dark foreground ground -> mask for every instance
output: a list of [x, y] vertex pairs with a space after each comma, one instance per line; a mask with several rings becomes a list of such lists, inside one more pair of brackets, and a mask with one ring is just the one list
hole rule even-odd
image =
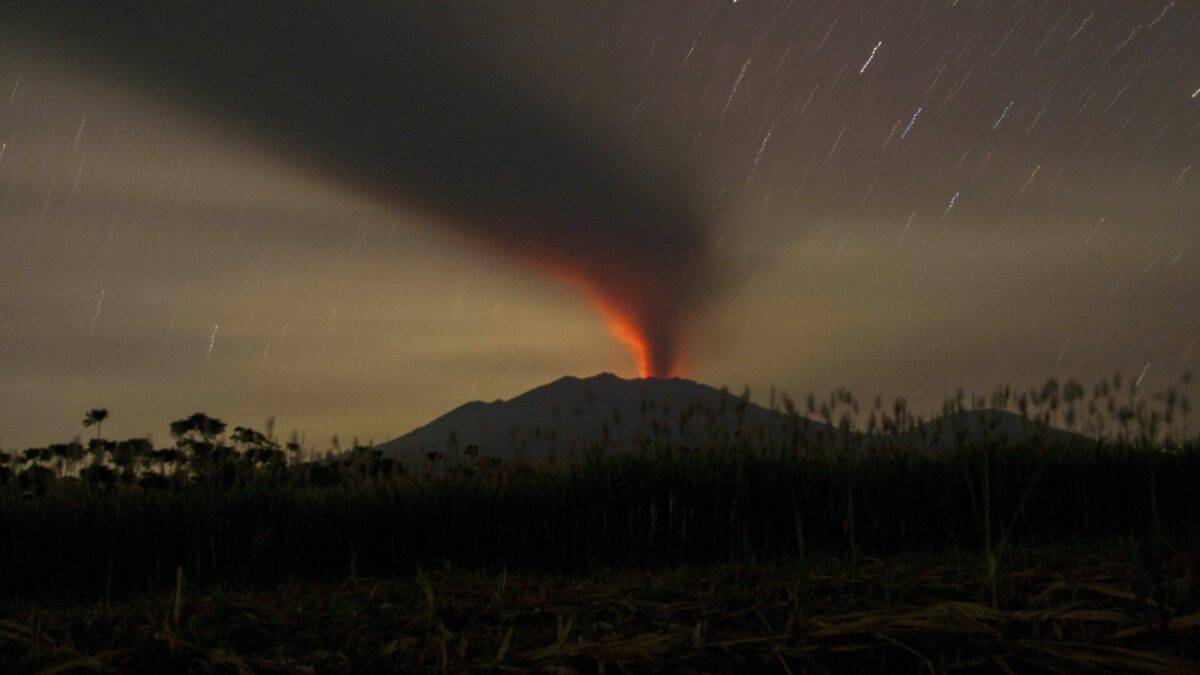
[[421, 669], [576, 672], [772, 670], [776, 672], [879, 671], [1095, 671], [1200, 672], [1200, 553], [1192, 545], [1171, 545], [1159, 556], [1155, 547], [1129, 541], [1091, 542], [1008, 552], [999, 562], [994, 589], [978, 551], [764, 565], [607, 572], [578, 577], [432, 570], [408, 578], [289, 584], [277, 588], [230, 591], [181, 588], [167, 595], [84, 605], [6, 605], [0, 615], [0, 672], [325, 672]]

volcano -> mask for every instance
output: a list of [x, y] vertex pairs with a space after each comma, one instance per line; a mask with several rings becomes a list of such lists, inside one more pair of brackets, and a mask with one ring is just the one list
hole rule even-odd
[[766, 408], [723, 390], [683, 378], [644, 378], [626, 379], [607, 373], [585, 378], [566, 376], [507, 400], [469, 402], [406, 434], [375, 447], [410, 466], [421, 466], [434, 451], [453, 464], [469, 454], [497, 458], [571, 462], [593, 453], [618, 453], [664, 444], [671, 447], [694, 448], [744, 441], [754, 447], [846, 447], [858, 450], [921, 449], [936, 455], [955, 450], [957, 438], [968, 444], [986, 439], [1006, 444], [1042, 438], [1055, 445], [1086, 446], [1089, 438], [1024, 418], [1012, 412], [990, 409], [959, 411], [896, 434], [868, 436], [843, 432], [822, 422]]
[[683, 378], [646, 378], [626, 379], [607, 373], [585, 378], [566, 376], [508, 400], [469, 402], [402, 436], [377, 446], [386, 455], [407, 462], [424, 462], [428, 452], [439, 452], [453, 462], [472, 446], [483, 457], [569, 461], [583, 457], [588, 452], [621, 452], [664, 442], [677, 447], [697, 447], [714, 440], [733, 441], [741, 437], [759, 445], [779, 442], [788, 434], [831, 437], [838, 432], [823, 423], [803, 418], [792, 418], [742, 399], [726, 391]]

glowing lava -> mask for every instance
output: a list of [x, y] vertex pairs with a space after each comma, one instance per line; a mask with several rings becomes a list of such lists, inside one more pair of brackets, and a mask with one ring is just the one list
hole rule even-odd
[[[491, 222], [497, 231], [482, 238], [490, 249], [583, 295], [604, 319], [608, 329], [627, 349], [634, 361], [640, 378], [664, 378], [681, 376], [691, 335], [691, 319], [697, 303], [711, 297], [712, 281], [716, 277], [701, 237], [664, 228], [638, 228], [627, 224], [631, 219], [627, 214], [602, 222], [588, 215], [572, 215], [571, 209], [558, 214], [538, 206], [514, 208], [514, 215]], [[574, 223], [569, 226], [557, 225], [561, 222]]]
[[567, 264], [546, 258], [536, 258], [526, 255], [518, 255], [522, 259], [544, 271], [565, 285], [583, 293], [605, 320], [609, 330], [629, 350], [635, 361], [640, 377], [672, 377], [680, 374], [680, 364], [675, 341], [674, 330], [651, 332], [652, 322], [665, 318], [651, 308], [633, 306], [639, 300], [645, 300], [642, 293], [626, 293], [614, 298], [611, 289], [577, 270], [568, 268]]
[[671, 375], [669, 364], [655, 363], [648, 343], [643, 331], [635, 324], [597, 298], [593, 298], [593, 302], [606, 321], [610, 331], [624, 344], [633, 356], [637, 364], [640, 377], [667, 377]]

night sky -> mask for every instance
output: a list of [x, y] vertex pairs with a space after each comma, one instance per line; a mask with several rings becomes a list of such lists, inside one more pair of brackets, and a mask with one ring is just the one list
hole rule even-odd
[[[0, 447], [15, 448], [69, 438], [87, 408], [109, 407], [106, 436], [165, 435], [167, 422], [200, 409], [233, 423], [260, 426], [274, 414], [277, 433], [302, 431], [308, 444], [324, 447], [331, 434], [383, 442], [467, 400], [506, 398], [563, 375], [647, 370], [764, 394], [771, 385], [799, 395], [845, 386], [862, 395], [904, 396], [927, 413], [958, 388], [985, 394], [997, 383], [1028, 387], [1050, 376], [1094, 381], [1120, 371], [1150, 389], [1167, 387], [1200, 361], [1200, 4], [1179, 1], [973, 2], [644, 1], [369, 3], [227, 3], [129, 2], [110, 16], [92, 2], [50, 1], [0, 8]], [[639, 355], [613, 333], [651, 348]]]

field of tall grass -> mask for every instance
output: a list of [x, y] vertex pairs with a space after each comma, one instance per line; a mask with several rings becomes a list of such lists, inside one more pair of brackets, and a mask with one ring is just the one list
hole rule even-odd
[[[1113, 427], [1125, 432], [1066, 443], [1058, 436], [1033, 434], [1017, 442], [965, 433], [954, 451], [931, 453], [921, 446], [916, 422], [887, 444], [853, 446], [843, 436], [829, 447], [757, 447], [750, 438], [704, 448], [661, 446], [626, 454], [592, 453], [585, 461], [552, 467], [475, 459], [439, 470], [404, 466], [362, 446], [331, 462], [288, 461], [297, 448], [281, 449], [272, 436], [241, 427], [226, 438], [223, 423], [198, 414], [171, 424], [176, 447], [154, 451], [148, 443], [92, 441], [90, 464], [75, 473], [51, 470], [57, 456], [81, 461], [79, 450], [26, 451], [22, 472], [10, 472], [0, 492], [0, 594], [34, 597], [50, 594], [98, 596], [169, 589], [180, 574], [200, 585], [253, 585], [300, 578], [336, 579], [399, 574], [443, 566], [570, 572], [615, 566], [653, 568], [688, 563], [802, 561], [815, 553], [837, 553], [854, 565], [858, 557], [901, 551], [957, 549], [979, 552], [993, 575], [1012, 546], [1087, 537], [1134, 537], [1150, 542], [1196, 539], [1200, 526], [1200, 444], [1150, 427], [1188, 404], [1175, 392], [1161, 414], [1138, 402], [1096, 405], [1101, 396], [1113, 399], [1113, 387], [1095, 387], [1089, 399], [1079, 387], [1034, 391], [1032, 402], [1014, 403], [1025, 419], [1052, 421], [1043, 411], [1113, 411]], [[835, 396], [847, 408], [859, 408], [852, 398]], [[948, 402], [947, 411], [962, 411], [962, 400]], [[894, 417], [872, 427], [897, 427]]]
[[198, 583], [231, 584], [271, 582], [295, 576], [341, 577], [409, 573], [417, 567], [441, 565], [571, 571], [592, 566], [643, 566], [801, 558], [817, 550], [869, 554], [898, 551], [1054, 541], [1081, 535], [1192, 536], [1200, 530], [1200, 449], [1194, 445], [1176, 452], [1114, 444], [1085, 453], [1060, 453], [1033, 446], [971, 450], [936, 459], [909, 455], [820, 459], [732, 451], [698, 455], [670, 454], [611, 456], [561, 471], [528, 470], [467, 479], [379, 480], [323, 488], [258, 480], [228, 487], [207, 483], [169, 490], [54, 490], [36, 499], [8, 493], [0, 498], [0, 586], [6, 594], [87, 593], [160, 590], [174, 583], [177, 566]]

